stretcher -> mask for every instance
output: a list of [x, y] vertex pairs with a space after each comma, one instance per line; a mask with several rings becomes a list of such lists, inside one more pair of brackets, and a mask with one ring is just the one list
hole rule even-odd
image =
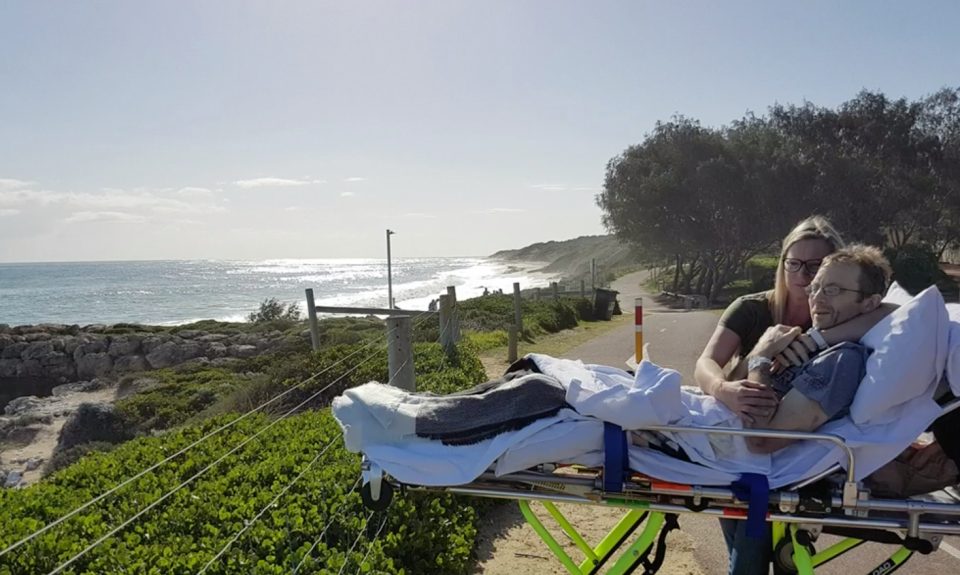
[[[883, 575], [901, 566], [915, 553], [928, 554], [938, 549], [943, 536], [960, 535], [960, 494], [951, 489], [921, 497], [899, 500], [873, 498], [861, 482], [854, 481], [856, 464], [852, 450], [837, 435], [765, 430], [736, 430], [701, 427], [651, 426], [648, 430], [681, 433], [724, 434], [832, 442], [844, 448], [847, 465], [839, 464], [800, 482], [771, 491], [763, 477], [751, 477], [727, 487], [684, 485], [657, 480], [652, 472], [643, 473], [626, 467], [628, 438], [618, 427], [606, 424], [604, 466], [596, 468], [544, 463], [521, 472], [496, 477], [493, 467], [469, 484], [443, 487], [412, 485], [399, 482], [365, 457], [361, 465], [364, 481], [361, 493], [364, 504], [374, 511], [388, 508], [395, 493], [405, 494], [409, 491], [441, 491], [457, 495], [518, 500], [523, 516], [572, 575], [624, 575], [643, 567], [644, 575], [655, 574], [664, 561], [667, 533], [679, 527], [679, 515], [693, 514], [748, 521], [748, 530], [766, 529], [770, 522], [775, 563], [784, 571], [812, 575], [816, 568], [869, 541], [898, 547], [881, 563], [865, 572], [871, 575]], [[626, 509], [623, 519], [593, 548], [557, 508], [556, 503], [593, 505]], [[586, 558], [577, 564], [535, 514], [530, 503], [539, 502]], [[840, 536], [842, 540], [819, 551], [814, 546], [821, 534]], [[639, 529], [640, 533], [606, 571], [601, 571]], [[960, 407], [960, 398], [945, 405], [941, 417]]]

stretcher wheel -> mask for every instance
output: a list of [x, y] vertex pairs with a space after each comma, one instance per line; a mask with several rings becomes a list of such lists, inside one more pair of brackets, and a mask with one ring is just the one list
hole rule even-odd
[[371, 494], [371, 483], [364, 484], [361, 489], [361, 498], [364, 506], [373, 511], [384, 511], [390, 506], [393, 496], [393, 488], [391, 484], [386, 482], [381, 482], [380, 492], [380, 496], [378, 500], [374, 501]]
[[[794, 573], [798, 571], [793, 559], [793, 540], [789, 537], [785, 537], [775, 546], [773, 559], [779, 569], [787, 572]], [[811, 557], [816, 554], [815, 546], [809, 542], [804, 545]]]

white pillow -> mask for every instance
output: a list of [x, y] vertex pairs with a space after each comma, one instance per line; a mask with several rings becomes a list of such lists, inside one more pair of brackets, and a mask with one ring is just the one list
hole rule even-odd
[[882, 301], [888, 303], [893, 303], [901, 306], [907, 303], [914, 297], [896, 282], [893, 282]]
[[[903, 303], [900, 307], [879, 322], [861, 338], [861, 343], [874, 351], [867, 360], [866, 374], [861, 383], [850, 410], [850, 416], [856, 424], [882, 423], [890, 409], [933, 390], [945, 369], [948, 345], [949, 323], [945, 304], [939, 291], [934, 285]], [[895, 304], [903, 300], [903, 289], [894, 284], [884, 300]], [[889, 420], [895, 417], [896, 412], [890, 412]]]

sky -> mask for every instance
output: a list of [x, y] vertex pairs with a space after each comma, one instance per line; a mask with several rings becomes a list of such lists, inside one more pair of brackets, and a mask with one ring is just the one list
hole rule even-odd
[[0, 262], [208, 259], [385, 257], [385, 229], [391, 228], [393, 257], [479, 256], [536, 242], [605, 233], [596, 202], [608, 162], [650, 132], [656, 122], [680, 114], [719, 126], [752, 111], [762, 115], [774, 102], [836, 106], [865, 88], [912, 99], [960, 82], [960, 3], [951, 0], [916, 2], [754, 1], [721, 2], [448, 0], [303, 2], [230, 0], [84, 1], [0, 2]]

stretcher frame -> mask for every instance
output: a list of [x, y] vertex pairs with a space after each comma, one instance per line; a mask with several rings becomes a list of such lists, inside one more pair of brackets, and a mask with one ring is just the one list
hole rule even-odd
[[[642, 531], [606, 572], [607, 575], [627, 575], [643, 565], [645, 575], [655, 574], [662, 564], [668, 532], [679, 527], [678, 516], [691, 513], [740, 520], [747, 519], [749, 505], [738, 499], [731, 488], [683, 485], [661, 481], [640, 473], [627, 472], [620, 492], [605, 491], [603, 469], [544, 463], [528, 470], [497, 477], [492, 468], [467, 485], [436, 487], [402, 483], [384, 473], [377, 465], [364, 458], [362, 498], [369, 509], [387, 509], [395, 491], [440, 491], [458, 495], [518, 500], [523, 516], [571, 575], [595, 575], [608, 563], [619, 548], [642, 526]], [[771, 525], [774, 559], [781, 569], [804, 575], [813, 575], [816, 568], [869, 541], [900, 546], [878, 566], [865, 572], [869, 575], [885, 575], [903, 565], [914, 553], [929, 554], [936, 550], [944, 536], [960, 534], [960, 495], [953, 504], [917, 499], [876, 499], [855, 480], [855, 460], [853, 452], [838, 435], [770, 430], [737, 430], [687, 426], [649, 426], [645, 430], [678, 433], [726, 434], [766, 438], [825, 441], [841, 446], [846, 456], [846, 465], [837, 464], [815, 476], [786, 487], [770, 491], [764, 518]], [[627, 509], [626, 514], [596, 547], [589, 545], [557, 508], [555, 503], [571, 503]], [[530, 504], [538, 500], [586, 558], [576, 564], [532, 510]], [[843, 536], [842, 540], [818, 552], [812, 545], [821, 532]], [[960, 408], [960, 398], [945, 405], [941, 416]], [[649, 558], [656, 544], [654, 559]]]

